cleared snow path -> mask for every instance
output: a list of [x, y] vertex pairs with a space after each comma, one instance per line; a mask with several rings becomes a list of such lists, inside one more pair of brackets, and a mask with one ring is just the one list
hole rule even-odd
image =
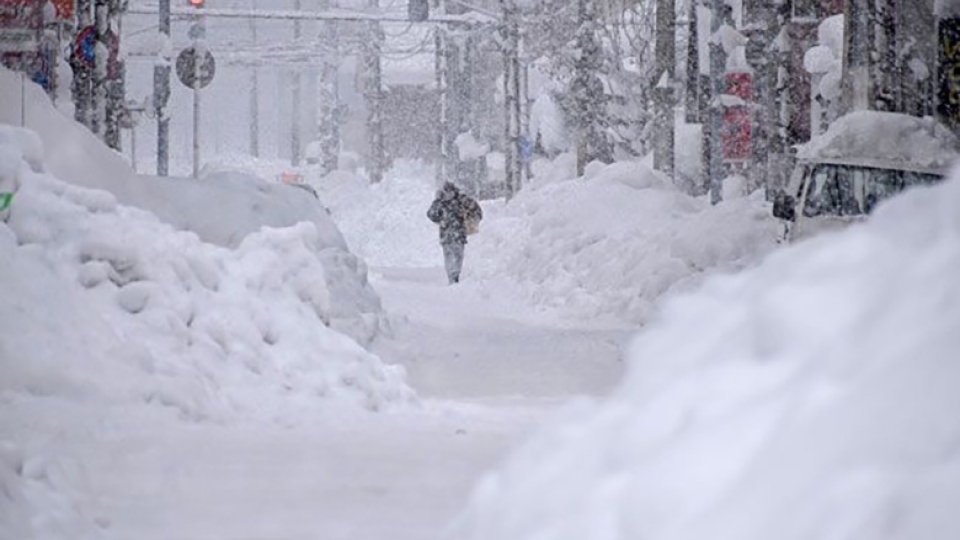
[[392, 318], [394, 338], [377, 343], [375, 351], [387, 361], [404, 364], [424, 404], [420, 409], [394, 414], [382, 414], [290, 426], [193, 426], [177, 423], [113, 429], [118, 435], [90, 448], [90, 482], [101, 498], [96, 502], [106, 537], [120, 539], [413, 540], [441, 538], [448, 523], [463, 507], [475, 481], [544, 419], [575, 395], [600, 395], [621, 376], [620, 347], [629, 335], [627, 331], [591, 331], [561, 328], [547, 323], [550, 319], [469, 283], [446, 287], [441, 269], [374, 269], [370, 274]]
[[589, 330], [557, 324], [545, 313], [539, 313], [488, 288], [466, 280], [455, 286], [447, 286], [441, 268], [425, 269], [377, 269], [372, 272], [375, 288], [380, 292], [387, 312], [391, 313], [396, 338], [375, 350], [386, 361], [399, 362], [407, 368], [410, 382], [421, 396], [457, 399], [481, 398], [488, 402], [494, 398], [555, 398], [576, 395], [599, 395], [609, 390], [621, 375], [620, 349], [631, 333], [621, 330]]

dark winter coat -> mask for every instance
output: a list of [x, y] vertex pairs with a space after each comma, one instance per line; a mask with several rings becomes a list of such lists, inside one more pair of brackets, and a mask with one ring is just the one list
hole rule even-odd
[[427, 213], [428, 218], [439, 225], [440, 242], [443, 244], [456, 243], [466, 244], [467, 240], [466, 221], [468, 216], [473, 215], [478, 219], [482, 219], [482, 209], [476, 200], [462, 193], [451, 183], [447, 182], [437, 193], [436, 197]]

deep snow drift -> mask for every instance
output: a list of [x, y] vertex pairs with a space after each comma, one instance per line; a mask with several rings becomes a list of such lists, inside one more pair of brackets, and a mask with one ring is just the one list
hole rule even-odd
[[572, 408], [481, 483], [458, 529], [458, 539], [561, 539], [738, 540], [793, 540], [952, 539], [960, 537], [960, 415], [960, 362], [960, 276], [960, 174], [942, 186], [913, 190], [881, 207], [866, 224], [790, 247], [740, 275], [709, 280], [695, 293], [673, 299], [633, 343], [629, 373], [615, 394], [602, 405]]
[[[283, 229], [260, 228], [256, 215], [245, 223], [251, 233], [231, 240], [232, 248], [202, 242], [195, 232], [177, 231], [143, 210], [120, 204], [112, 193], [68, 184], [46, 172], [54, 163], [75, 162], [69, 169], [90, 180], [117, 172], [133, 177], [107, 155], [95, 144], [87, 154], [88, 133], [58, 130], [59, 125], [76, 127], [47, 105], [34, 108], [51, 114], [45, 133], [56, 140], [53, 151], [28, 131], [4, 126], [0, 133], [0, 169], [21, 186], [7, 222], [0, 222], [0, 279], [3, 300], [0, 307], [0, 538], [88, 538], [109, 525], [88, 510], [94, 506], [80, 457], [71, 454], [76, 442], [97, 440], [130, 425], [160, 425], [164, 422], [260, 422], [292, 425], [342, 419], [412, 403], [415, 398], [398, 366], [387, 366], [343, 331], [369, 340], [380, 316], [379, 300], [366, 281], [364, 264], [347, 251], [341, 235], [320, 205], [310, 202], [317, 217]], [[255, 186], [234, 195], [245, 205], [261, 202], [253, 194], [263, 192]], [[178, 216], [208, 214], [216, 209], [184, 206]], [[147, 200], [153, 192], [138, 191], [130, 184], [118, 189]], [[185, 189], [171, 195], [183, 204]], [[116, 177], [104, 177], [103, 184], [116, 185]], [[297, 191], [283, 186], [268, 186], [269, 190]]]
[[[9, 128], [14, 135], [20, 134], [18, 145], [24, 149], [21, 153], [36, 171], [42, 166], [55, 177], [71, 184], [107, 191], [116, 198], [117, 203], [146, 210], [174, 228], [194, 232], [202, 241], [235, 249], [249, 235], [267, 227], [289, 227], [304, 221], [315, 226], [312, 248], [324, 271], [318, 275], [326, 279], [325, 322], [365, 344], [385, 330], [384, 317], [377, 294], [368, 284], [366, 265], [348, 250], [342, 235], [324, 207], [308, 193], [293, 187], [267, 182], [250, 175], [216, 171], [198, 180], [137, 176], [118, 154], [106, 147], [91, 133], [53, 107], [45, 93], [35, 85], [29, 83], [26, 87], [26, 124], [29, 129]], [[0, 101], [0, 123], [20, 123], [19, 101]], [[0, 94], [20, 91], [18, 75], [0, 66]], [[39, 137], [28, 134], [34, 130]]]
[[570, 317], [580, 320], [608, 317], [632, 323], [644, 323], [662, 296], [671, 291], [688, 289], [709, 271], [732, 271], [752, 263], [775, 247], [779, 229], [760, 193], [711, 206], [705, 199], [687, 196], [642, 163], [626, 162], [605, 166], [593, 163], [583, 178], [572, 178], [572, 156], [563, 156], [554, 163], [540, 163], [534, 180], [509, 203], [491, 202], [484, 207], [487, 218], [467, 251], [466, 279], [478, 279], [513, 290], [539, 304], [560, 309]]

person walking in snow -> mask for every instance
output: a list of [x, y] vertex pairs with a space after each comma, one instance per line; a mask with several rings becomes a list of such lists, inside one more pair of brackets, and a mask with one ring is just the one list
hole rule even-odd
[[465, 246], [468, 235], [477, 232], [477, 228], [482, 217], [482, 209], [476, 200], [464, 194], [452, 182], [446, 182], [438, 192], [427, 213], [428, 218], [439, 225], [439, 237], [444, 256], [445, 267], [448, 278], [450, 284], [458, 283], [463, 262]]

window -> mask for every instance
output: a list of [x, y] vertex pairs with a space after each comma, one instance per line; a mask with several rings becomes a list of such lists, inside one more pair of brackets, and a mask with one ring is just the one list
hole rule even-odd
[[914, 185], [929, 185], [942, 180], [941, 176], [933, 174], [887, 169], [829, 164], [819, 164], [813, 170], [803, 214], [810, 218], [817, 215], [852, 216], [871, 213], [879, 202], [889, 198]]
[[862, 187], [866, 182], [862, 169], [846, 166], [827, 164], [821, 164], [816, 167], [813, 173], [812, 182], [808, 192], [808, 200], [803, 213], [809, 217], [822, 214], [840, 216], [851, 216], [863, 213], [861, 204], [862, 198]]

